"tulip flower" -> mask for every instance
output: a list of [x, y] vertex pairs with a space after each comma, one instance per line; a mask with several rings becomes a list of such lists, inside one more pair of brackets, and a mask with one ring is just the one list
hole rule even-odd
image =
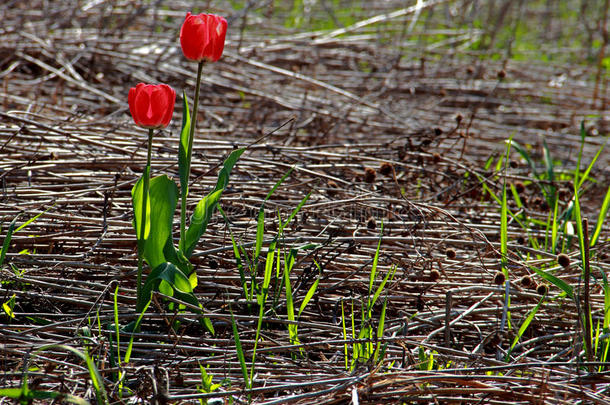
[[194, 15], [188, 12], [180, 32], [180, 42], [184, 56], [188, 59], [199, 62], [206, 60], [213, 62], [219, 60], [223, 52], [227, 27], [227, 22], [223, 17], [212, 14], [204, 14]]
[[142, 281], [144, 245], [148, 235], [147, 219], [149, 215], [149, 196], [152, 141], [154, 129], [167, 127], [172, 117], [173, 113], [176, 95], [174, 90], [166, 84], [155, 85], [140, 83], [135, 87], [130, 89], [128, 96], [129, 109], [136, 125], [148, 129], [148, 142], [146, 166], [141, 181], [141, 193], [138, 182], [132, 192], [134, 200], [141, 201], [136, 208], [134, 204], [134, 214], [140, 213], [139, 222], [135, 220], [138, 247], [137, 299], [138, 303], [137, 311], [141, 311], [145, 303], [142, 298]]
[[128, 95], [129, 108], [136, 125], [144, 128], [151, 129], [163, 128], [167, 127], [172, 117], [173, 113], [176, 95], [175, 91], [169, 86], [165, 84], [154, 85], [139, 83], [135, 88], [131, 88]]
[[194, 15], [188, 12], [180, 31], [180, 42], [184, 56], [188, 59], [198, 62], [196, 85], [192, 119], [190, 125], [186, 155], [184, 171], [186, 175], [186, 184], [181, 184], [181, 204], [180, 237], [180, 247], [184, 248], [186, 227], [186, 202], [188, 191], [188, 179], [190, 175], [190, 166], [193, 140], [196, 126], [201, 80], [203, 66], [206, 61], [214, 62], [220, 59], [223, 52], [227, 27], [227, 21], [221, 16], [205, 13]]

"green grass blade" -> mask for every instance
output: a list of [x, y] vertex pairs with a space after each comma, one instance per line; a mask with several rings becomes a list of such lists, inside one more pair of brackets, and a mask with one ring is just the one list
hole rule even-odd
[[224, 211], [222, 209], [220, 205], [218, 205], [218, 209], [225, 221], [226, 226], [229, 231], [229, 235], [231, 239], [232, 246], [234, 255], [236, 259], [236, 264], [240, 275], [240, 279], [244, 293], [244, 296], [249, 302], [252, 298], [250, 293], [249, 293], [245, 271], [239, 246], [236, 242], [234, 235], [230, 226], [230, 222]]
[[16, 222], [19, 216], [17, 215], [12, 221], [9, 225], [7, 232], [7, 234], [3, 242], [2, 249], [0, 252], [0, 266], [2, 266], [4, 262], [6, 255], [7, 252], [10, 246], [10, 244], [14, 231], [16, 224]]
[[233, 313], [231, 306], [229, 306], [231, 317], [232, 328], [236, 349], [237, 355], [244, 380], [247, 389], [250, 389], [251, 385], [250, 379], [248, 378], [248, 374], [243, 349], [241, 343], [237, 326]]
[[579, 189], [582, 187], [583, 183], [587, 180], [590, 173], [595, 163], [601, 154], [605, 146], [605, 142], [596, 153], [596, 154], [581, 177], [578, 185]]
[[86, 351], [84, 352], [67, 345], [59, 344], [50, 344], [52, 345], [47, 345], [40, 348], [35, 351], [36, 355], [42, 351], [59, 348], [70, 352], [82, 360], [87, 366], [93, 386], [97, 395], [97, 401], [100, 405], [108, 403], [108, 397], [103, 383], [103, 379], [93, 360]]
[[[146, 312], [152, 301], [148, 301], [141, 312], [136, 321], [134, 329], [135, 331], [139, 330], [139, 327], [142, 320]], [[129, 363], [131, 356], [133, 345], [133, 343], [135, 335], [132, 334], [132, 335], [129, 342], [128, 348], [127, 348], [124, 360], [125, 363]]]
[[344, 344], [344, 354], [345, 370], [349, 370], [348, 353], [348, 346], [346, 342], [347, 340], [347, 334], [344, 309], [343, 300], [341, 300], [341, 316], [342, 328]]
[[373, 259], [373, 262], [370, 274], [369, 283], [368, 296], [372, 293], [374, 281], [375, 280], [378, 262], [383, 232], [383, 220], [381, 223], [380, 231], [377, 248]]
[[[602, 204], [598, 217], [591, 241], [591, 248], [595, 245], [598, 239], [602, 229], [603, 224], [608, 213], [610, 206], [610, 186], [609, 186]], [[0, 264], [2, 262], [0, 259]]]
[[281, 223], [280, 232], [294, 219], [294, 218], [300, 210], [305, 204], [306, 202], [309, 198], [313, 190], [311, 190], [299, 203], [296, 208], [292, 211], [290, 215], [287, 219], [282, 225]]
[[370, 304], [368, 310], [370, 311], [375, 304], [382, 291], [386, 284], [389, 278], [394, 276], [396, 270], [396, 266], [394, 266], [391, 271], [388, 272], [385, 277], [376, 290], [372, 300], [371, 299]]
[[291, 174], [295, 167], [293, 167], [285, 173], [274, 185], [271, 190], [270, 190], [261, 204], [257, 217], [257, 229], [255, 249], [253, 257], [256, 264], [262, 248], [263, 239], [264, 235], [264, 211], [266, 202], [268, 201], [277, 189], [287, 178]]
[[[286, 297], [287, 317], [288, 321], [293, 322], [295, 321], [295, 317], [294, 304], [291, 285], [290, 280], [289, 272], [289, 267], [285, 266], [284, 269], [284, 281], [286, 293]], [[293, 323], [288, 323], [288, 330], [291, 344], [299, 344], [297, 325]]]
[[559, 198], [555, 198], [555, 203], [553, 207], [553, 211], [552, 216], [553, 214], [551, 229], [552, 229], [551, 234], [551, 241], [552, 253], [556, 252], [557, 248], [558, 238], [558, 219], [557, 217], [559, 209]]
[[554, 285], [564, 292], [567, 296], [573, 299], [574, 295], [573, 288], [569, 284], [555, 276], [542, 270], [535, 267], [529, 267], [533, 270], [542, 278]]
[[538, 303], [530, 312], [520, 327], [506, 356], [506, 361], [508, 361], [511, 353], [514, 348], [520, 339], [527, 329], [534, 318], [541, 305], [545, 301], [543, 296]]
[[299, 309], [298, 314], [297, 316], [300, 317], [303, 311], [306, 307], [315, 294], [316, 291], [320, 280], [318, 277], [309, 289], [302, 302]]

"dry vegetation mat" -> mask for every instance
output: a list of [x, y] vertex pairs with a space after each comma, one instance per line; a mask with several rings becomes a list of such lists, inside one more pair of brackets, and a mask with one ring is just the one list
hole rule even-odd
[[[378, 403], [608, 403], [610, 330], [609, 237], [607, 219], [610, 153], [604, 147], [610, 127], [608, 96], [608, 1], [301, 1], [196, 2], [183, 1], [37, 0], [28, 2], [9, 0], [0, 5], [0, 160], [2, 240], [14, 230], [0, 272], [0, 388], [47, 401], [136, 403]], [[167, 83], [177, 90], [176, 115], [168, 128], [155, 133], [152, 173], [176, 176], [182, 89], [195, 86], [193, 66], [181, 57], [177, 34], [187, 10], [223, 14], [229, 23], [225, 53], [219, 63], [204, 68], [188, 210], [213, 187], [223, 161], [235, 148], [251, 145], [234, 168], [217, 212], [192, 259], [200, 282], [194, 291], [216, 331], [212, 336], [199, 322], [201, 316], [156, 292], [136, 334], [123, 329], [140, 315], [135, 312], [136, 239], [132, 228], [131, 189], [146, 163], [146, 135], [134, 126], [127, 105], [127, 91], [139, 82]]]

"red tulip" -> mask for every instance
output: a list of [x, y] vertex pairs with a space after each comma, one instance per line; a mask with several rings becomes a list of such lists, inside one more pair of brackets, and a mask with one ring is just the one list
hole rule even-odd
[[205, 59], [212, 62], [217, 61], [221, 57], [224, 47], [225, 38], [227, 29], [227, 22], [223, 17], [212, 14], [206, 14], [192, 15], [189, 11], [180, 31], [180, 42], [184, 56], [188, 59], [200, 62]]
[[128, 99], [130, 111], [135, 122], [138, 126], [151, 129], [167, 127], [172, 117], [173, 113], [176, 95], [175, 91], [169, 86], [165, 84], [154, 85], [139, 83], [135, 88], [131, 88], [128, 95]]

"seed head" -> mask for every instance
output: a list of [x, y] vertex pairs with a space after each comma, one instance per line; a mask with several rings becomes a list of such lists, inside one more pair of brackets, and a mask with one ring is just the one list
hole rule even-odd
[[441, 276], [440, 272], [437, 270], [436, 269], [432, 269], [429, 274], [429, 277], [430, 281], [435, 282], [439, 280]]
[[564, 253], [560, 253], [557, 257], [557, 261], [563, 268], [567, 268], [570, 264], [570, 259], [568, 255]]
[[531, 286], [534, 284], [535, 284], [531, 277], [528, 275], [521, 277], [520, 283], [522, 286], [526, 288]]
[[447, 258], [452, 260], [456, 258], [456, 251], [454, 249], [450, 248], [448, 248], [445, 253], [446, 253]]
[[367, 228], [371, 230], [372, 230], [376, 229], [376, 222], [374, 218], [375, 217], [370, 217], [367, 221]]
[[366, 167], [364, 173], [364, 181], [367, 183], [372, 183], [375, 181], [376, 177], [376, 173], [375, 169], [368, 167]]
[[503, 272], [499, 271], [494, 275], [493, 283], [497, 285], [501, 285], [505, 283], [506, 279], [505, 275]]
[[393, 171], [393, 166], [391, 163], [387, 162], [383, 162], [380, 167], [379, 171], [382, 175], [387, 176], [391, 175]]
[[541, 284], [537, 286], [536, 291], [539, 295], [545, 295], [548, 293], [549, 289], [547, 285], [545, 284]]
[[523, 182], [519, 181], [515, 183], [515, 188], [518, 194], [522, 194], [525, 190], [525, 186]]

